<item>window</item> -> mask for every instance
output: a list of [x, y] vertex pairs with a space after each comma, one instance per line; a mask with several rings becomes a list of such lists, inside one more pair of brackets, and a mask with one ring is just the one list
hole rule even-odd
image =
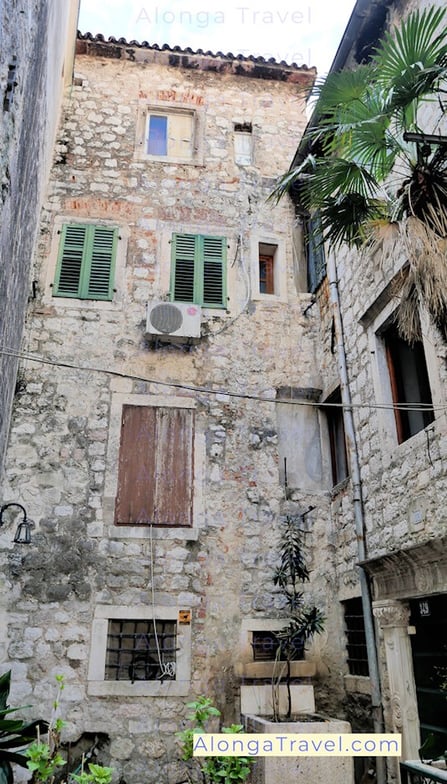
[[97, 696], [130, 697], [186, 696], [190, 693], [191, 669], [191, 609], [182, 605], [134, 605], [97, 605], [94, 610], [88, 673], [88, 694]]
[[352, 599], [343, 602], [344, 609], [345, 631], [347, 639], [347, 659], [350, 675], [368, 676], [369, 672], [366, 643], [362, 600], [361, 597]]
[[314, 293], [326, 275], [326, 263], [321, 222], [319, 215], [315, 215], [307, 219], [305, 226], [305, 238], [306, 246], [308, 291]]
[[263, 294], [275, 294], [275, 257], [277, 249], [276, 245], [261, 243], [259, 245], [259, 291]]
[[174, 234], [172, 238], [171, 295], [171, 300], [181, 302], [189, 302], [208, 307], [226, 307], [227, 303], [226, 290], [226, 238], [202, 235], [184, 234]]
[[189, 111], [177, 112], [147, 111], [146, 127], [144, 143], [144, 154], [160, 158], [167, 158], [178, 161], [191, 161], [194, 154], [194, 113]]
[[112, 300], [115, 262], [118, 237], [118, 229], [100, 225], [64, 224], [62, 228], [53, 292], [52, 296], [99, 300]]
[[234, 124], [234, 159], [236, 164], [243, 165], [248, 165], [252, 164], [253, 156], [252, 127], [252, 123]]
[[[275, 661], [277, 657], [277, 652], [279, 644], [277, 635], [271, 631], [262, 631], [252, 631], [252, 637], [253, 661]], [[304, 642], [296, 640], [291, 660], [296, 661], [304, 658]], [[281, 652], [279, 659], [284, 661], [286, 658], [285, 653]]]
[[105, 680], [125, 680], [125, 681], [174, 679], [176, 662], [176, 621], [162, 620], [139, 620], [109, 619], [108, 627], [105, 673]]
[[115, 507], [115, 524], [123, 525], [192, 526], [193, 468], [194, 411], [186, 408], [157, 407], [137, 405], [123, 405], [118, 467], [118, 483]]
[[[402, 443], [423, 429], [434, 421], [434, 413], [432, 409], [432, 399], [423, 345], [419, 340], [411, 346], [399, 336], [396, 326], [392, 325], [382, 332], [381, 336], [384, 342], [391, 387], [392, 399], [395, 406], [394, 411], [398, 442]], [[415, 405], [419, 410], [410, 410], [396, 406], [411, 406]]]
[[338, 388], [325, 402], [330, 404], [325, 410], [328, 426], [333, 486], [337, 485], [349, 476], [344, 425], [343, 412], [341, 404], [341, 392]]

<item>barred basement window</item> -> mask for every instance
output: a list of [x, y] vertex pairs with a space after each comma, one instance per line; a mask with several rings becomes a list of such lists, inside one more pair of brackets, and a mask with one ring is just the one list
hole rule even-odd
[[174, 680], [176, 672], [176, 656], [177, 646], [175, 621], [156, 620], [154, 625], [154, 620], [109, 620], [107, 640], [105, 676], [106, 680], [142, 681], [153, 680]]
[[53, 296], [97, 300], [112, 300], [115, 263], [118, 237], [118, 228], [89, 224], [63, 224], [59, 252], [53, 289]]
[[369, 676], [369, 669], [367, 655], [366, 639], [362, 601], [360, 597], [345, 601], [342, 603], [344, 607], [345, 631], [347, 639], [347, 659], [350, 675]]
[[225, 237], [188, 234], [174, 234], [172, 240], [171, 295], [171, 301], [188, 302], [207, 307], [226, 307], [227, 303], [226, 290], [226, 249], [227, 245]]
[[[279, 644], [277, 635], [270, 631], [252, 631], [252, 637], [253, 661], [275, 661], [277, 658], [277, 653]], [[304, 643], [300, 640], [296, 640], [291, 660], [296, 661], [304, 658]], [[286, 659], [285, 655], [282, 651], [278, 659], [282, 661]]]

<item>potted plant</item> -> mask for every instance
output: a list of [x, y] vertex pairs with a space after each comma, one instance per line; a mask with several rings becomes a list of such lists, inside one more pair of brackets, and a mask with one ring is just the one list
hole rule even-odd
[[[324, 615], [316, 606], [307, 606], [303, 596], [302, 585], [309, 580], [309, 571], [306, 561], [303, 545], [303, 533], [298, 527], [296, 518], [288, 514], [282, 522], [279, 547], [280, 561], [273, 575], [273, 582], [282, 595], [288, 616], [288, 622], [282, 629], [274, 634], [277, 641], [276, 660], [276, 677], [273, 687], [274, 691], [279, 688], [284, 677], [287, 694], [287, 707], [285, 719], [290, 720], [292, 715], [291, 676], [291, 662], [302, 657], [305, 645], [314, 635], [323, 631]], [[274, 697], [273, 703], [275, 720], [280, 720], [280, 705], [278, 697]]]
[[[303, 539], [304, 535], [298, 524], [304, 517], [289, 514], [282, 520], [279, 544], [279, 563], [273, 574], [273, 583], [283, 598], [288, 617], [281, 629], [274, 633], [277, 644], [273, 678], [271, 687], [273, 694], [273, 716], [249, 715], [244, 716], [246, 731], [273, 734], [278, 734], [278, 722], [282, 722], [279, 730], [283, 733], [343, 733], [350, 732], [349, 722], [317, 716], [313, 711], [297, 709], [293, 701], [293, 688], [301, 688], [293, 684], [293, 667], [297, 653], [303, 650], [307, 641], [324, 629], [324, 616], [321, 610], [315, 606], [306, 604], [302, 587], [310, 579]], [[330, 780], [344, 784], [353, 784], [353, 764], [350, 758], [329, 759], [325, 757], [266, 757], [257, 759], [252, 775], [253, 784], [275, 784], [279, 781], [323, 781]], [[282, 711], [281, 688], [286, 690], [285, 710]]]

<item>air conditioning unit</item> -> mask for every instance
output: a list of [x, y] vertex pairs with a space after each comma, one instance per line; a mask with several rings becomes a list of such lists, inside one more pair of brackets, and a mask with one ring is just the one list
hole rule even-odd
[[152, 340], [158, 340], [166, 342], [183, 343], [197, 342], [201, 336], [201, 307], [191, 303], [181, 303], [158, 301], [152, 301], [147, 304], [147, 317], [145, 337]]

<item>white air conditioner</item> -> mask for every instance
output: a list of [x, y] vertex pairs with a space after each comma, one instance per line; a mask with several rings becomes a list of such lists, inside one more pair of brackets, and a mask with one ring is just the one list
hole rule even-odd
[[181, 303], [158, 301], [152, 301], [147, 304], [146, 338], [168, 342], [197, 342], [201, 335], [201, 307], [191, 303]]

